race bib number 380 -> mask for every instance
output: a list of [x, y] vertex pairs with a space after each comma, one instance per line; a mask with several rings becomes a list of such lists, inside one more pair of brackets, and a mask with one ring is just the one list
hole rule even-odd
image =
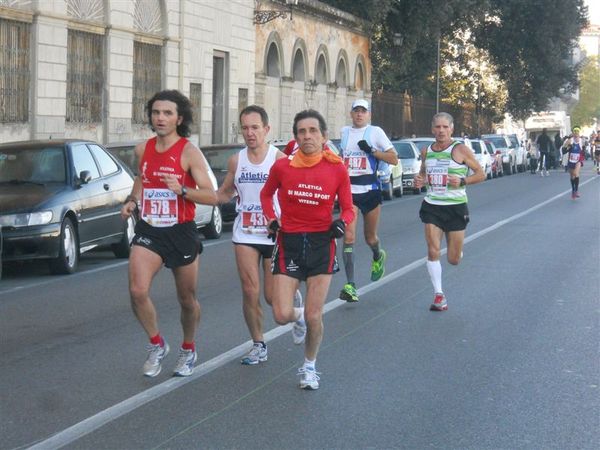
[[436, 166], [434, 167], [427, 167], [427, 175], [428, 183], [433, 194], [443, 194], [447, 192], [448, 174], [448, 167], [443, 167]]
[[178, 223], [178, 212], [177, 195], [172, 191], [168, 189], [144, 189], [142, 205], [142, 219], [152, 226], [159, 227], [165, 227], [172, 226]]

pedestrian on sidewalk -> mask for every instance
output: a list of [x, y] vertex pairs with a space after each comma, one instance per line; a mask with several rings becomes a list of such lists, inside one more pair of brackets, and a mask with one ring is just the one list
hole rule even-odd
[[536, 142], [540, 155], [539, 158], [539, 168], [540, 176], [549, 175], [548, 168], [549, 160], [549, 156], [552, 149], [553, 144], [551, 138], [548, 136], [546, 128], [543, 128], [541, 134], [537, 137]]

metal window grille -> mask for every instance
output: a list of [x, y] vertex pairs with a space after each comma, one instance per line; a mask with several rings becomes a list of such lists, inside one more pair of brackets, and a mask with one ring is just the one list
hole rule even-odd
[[202, 84], [198, 83], [190, 83], [190, 100], [192, 104], [193, 122], [196, 134], [201, 134], [201, 123], [202, 91]]
[[30, 43], [31, 29], [30, 24], [0, 18], [0, 123], [6, 123], [27, 122], [29, 117], [30, 68]]
[[143, 43], [135, 41], [134, 46], [133, 80], [132, 119], [133, 123], [139, 124], [147, 122], [147, 117], [145, 113], [145, 104], [153, 95], [161, 89], [161, 53], [162, 49], [161, 46]]
[[74, 123], [101, 123], [103, 75], [103, 36], [96, 34], [73, 30], [68, 30], [67, 59], [67, 90], [66, 121]]

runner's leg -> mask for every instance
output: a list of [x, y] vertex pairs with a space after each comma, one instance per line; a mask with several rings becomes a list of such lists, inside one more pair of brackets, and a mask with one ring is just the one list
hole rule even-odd
[[179, 302], [181, 307], [181, 322], [183, 330], [183, 341], [189, 343], [194, 342], [197, 328], [200, 320], [201, 312], [200, 305], [196, 297], [196, 292], [198, 276], [199, 262], [199, 254], [193, 263], [172, 269], [175, 279], [176, 288]]
[[322, 319], [323, 307], [333, 275], [324, 274], [309, 277], [306, 282], [307, 288], [305, 303], [305, 319], [307, 326], [307, 333], [305, 347], [305, 359], [315, 361], [323, 335], [323, 324]]
[[263, 313], [260, 301], [260, 275], [259, 270], [260, 258], [260, 254], [258, 250], [252, 247], [245, 245], [234, 245], [234, 248], [239, 276], [242, 290], [242, 304], [243, 314], [251, 337], [254, 342], [261, 342], [264, 340], [263, 333]]
[[154, 252], [144, 247], [133, 245], [131, 248], [129, 260], [129, 287], [132, 309], [135, 315], [150, 339], [159, 333], [156, 310], [150, 297], [149, 292], [152, 280], [155, 275], [161, 268], [163, 263], [161, 257]]

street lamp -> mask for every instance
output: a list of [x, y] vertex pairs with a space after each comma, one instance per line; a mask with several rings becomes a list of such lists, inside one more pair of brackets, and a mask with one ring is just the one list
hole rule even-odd
[[[260, 24], [264, 24], [269, 22], [277, 18], [287, 18], [288, 11], [282, 10], [261, 10], [255, 9], [254, 14], [254, 20], [253, 22], [255, 25]], [[293, 6], [296, 6], [298, 4], [298, 0], [285, 0], [284, 3], [289, 6], [290, 21], [293, 19]], [[258, 0], [255, 0], [255, 4], [258, 5]]]
[[438, 36], [437, 43], [437, 47], [436, 70], [436, 114], [439, 113], [439, 108], [440, 86], [440, 42], [441, 38], [439, 34]]

